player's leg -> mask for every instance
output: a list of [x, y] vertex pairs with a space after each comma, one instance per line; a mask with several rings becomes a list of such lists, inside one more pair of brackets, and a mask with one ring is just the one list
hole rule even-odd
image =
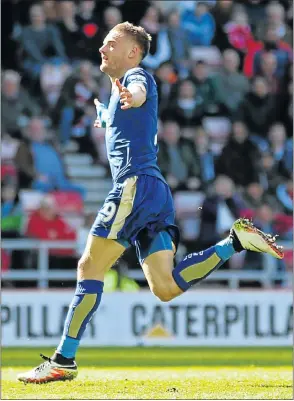
[[36, 368], [18, 376], [19, 380], [24, 382], [39, 383], [57, 380], [70, 380], [77, 376], [77, 367], [75, 361], [75, 356], [81, 339], [90, 320], [99, 307], [103, 291], [103, 283], [105, 274], [122, 254], [126, 248], [120, 243], [114, 240], [95, 236], [89, 234], [85, 250], [78, 264], [77, 275], [77, 287], [72, 301], [69, 308], [64, 327], [63, 335], [55, 353], [51, 358], [43, 357], [46, 361]]
[[69, 309], [66, 319], [62, 338], [57, 350], [52, 359], [57, 362], [64, 362], [64, 358], [70, 359], [74, 359], [82, 336], [86, 328], [87, 324], [97, 310], [101, 300], [103, 289], [104, 276], [126, 249], [126, 248], [116, 241], [95, 236], [89, 234], [85, 250], [78, 264], [77, 273], [77, 285], [75, 295]]
[[173, 261], [172, 240], [170, 236], [167, 232], [163, 232], [157, 235], [149, 247], [144, 248], [142, 245], [138, 251], [142, 267], [151, 290], [161, 301], [169, 301], [187, 290], [193, 285], [204, 279], [219, 267], [235, 253], [246, 249], [252, 251], [268, 253], [277, 258], [283, 258], [282, 248], [276, 245], [275, 238], [258, 230], [252, 223], [244, 219], [239, 219], [234, 223], [229, 237], [206, 250], [196, 253], [189, 254], [179, 263], [174, 267]]
[[181, 289], [177, 284], [174, 279], [172, 274], [174, 266], [174, 255], [173, 251], [167, 250], [163, 250], [150, 255], [146, 259], [142, 264], [142, 268], [151, 291], [157, 297], [162, 301], [165, 302], [169, 301], [174, 298], [183, 293]]
[[163, 231], [156, 236], [147, 252], [140, 250], [140, 256], [141, 265], [150, 288], [153, 293], [162, 301], [167, 302], [181, 294], [193, 285], [202, 280], [218, 268], [236, 252], [233, 246], [231, 237], [206, 250], [196, 253], [189, 254], [179, 263], [174, 268], [174, 255], [172, 239], [169, 233]]

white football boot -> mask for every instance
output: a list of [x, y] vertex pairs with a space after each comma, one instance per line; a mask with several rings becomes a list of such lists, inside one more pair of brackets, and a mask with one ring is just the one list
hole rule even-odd
[[247, 219], [239, 218], [233, 225], [231, 231], [231, 235], [235, 241], [238, 240], [241, 248], [236, 251], [241, 251], [242, 249], [256, 252], [260, 252], [267, 253], [279, 259], [283, 259], [284, 255], [283, 251], [283, 247], [276, 244], [276, 236], [272, 236], [271, 234], [266, 234], [261, 231], [254, 226], [252, 222]]
[[17, 379], [25, 383], [33, 383], [38, 384], [45, 383], [53, 381], [58, 381], [73, 380], [77, 376], [78, 372], [76, 363], [73, 361], [71, 365], [61, 365], [53, 361], [49, 358], [41, 354], [40, 355], [45, 361], [37, 367], [27, 372], [18, 375]]

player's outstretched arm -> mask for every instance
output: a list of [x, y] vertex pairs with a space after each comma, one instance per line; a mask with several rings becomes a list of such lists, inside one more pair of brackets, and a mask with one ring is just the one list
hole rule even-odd
[[146, 91], [145, 86], [139, 83], [131, 83], [127, 88], [122, 85], [118, 79], [117, 80], [116, 78], [115, 83], [119, 90], [120, 97], [120, 101], [122, 104], [121, 109], [124, 110], [134, 107], [140, 107], [146, 100]]

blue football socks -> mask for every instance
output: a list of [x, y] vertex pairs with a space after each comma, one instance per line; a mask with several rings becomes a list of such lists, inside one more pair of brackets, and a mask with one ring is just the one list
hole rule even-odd
[[235, 253], [235, 251], [232, 238], [228, 237], [209, 249], [196, 253], [192, 253], [186, 256], [173, 270], [173, 277], [178, 286], [184, 291], [188, 290], [193, 285], [204, 279], [223, 264], [227, 260]]
[[83, 281], [78, 281], [76, 291], [68, 312], [66, 319], [62, 338], [56, 352], [66, 358], [75, 358], [75, 355], [79, 346], [80, 341], [88, 323], [98, 308], [102, 296], [104, 283], [97, 280], [81, 280]]

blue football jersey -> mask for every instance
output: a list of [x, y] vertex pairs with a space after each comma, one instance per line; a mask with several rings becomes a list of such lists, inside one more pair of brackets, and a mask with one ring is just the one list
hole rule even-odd
[[111, 95], [107, 111], [108, 116], [106, 124], [106, 132], [105, 136], [107, 153], [112, 175], [114, 182], [122, 183], [127, 177], [144, 174], [158, 177], [164, 180], [157, 164], [157, 125], [158, 101], [157, 86], [153, 77], [142, 68], [138, 67], [130, 70], [120, 79], [121, 84], [126, 87], [131, 83], [140, 83], [144, 85], [146, 89], [147, 98], [145, 102], [141, 107], [122, 110], [120, 100], [118, 88], [116, 86]]

